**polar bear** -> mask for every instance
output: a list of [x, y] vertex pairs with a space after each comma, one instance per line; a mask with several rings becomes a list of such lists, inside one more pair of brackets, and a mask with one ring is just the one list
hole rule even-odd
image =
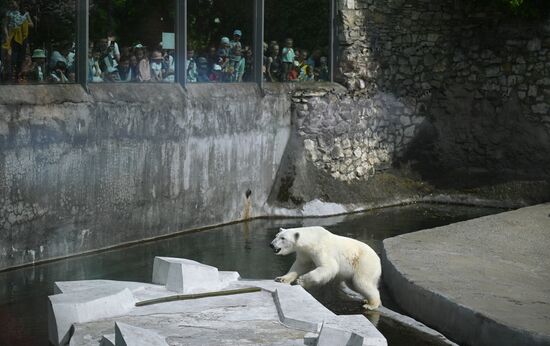
[[305, 288], [325, 284], [334, 279], [363, 295], [366, 299], [365, 309], [373, 310], [379, 307], [381, 303], [378, 285], [381, 274], [381, 262], [379, 257], [373, 249], [364, 243], [354, 239], [336, 235], [321, 227], [301, 227], [303, 228], [283, 229], [282, 227], [270, 245], [276, 255], [286, 255], [296, 252], [296, 260], [286, 275], [276, 278], [275, 281], [286, 283], [295, 282]]

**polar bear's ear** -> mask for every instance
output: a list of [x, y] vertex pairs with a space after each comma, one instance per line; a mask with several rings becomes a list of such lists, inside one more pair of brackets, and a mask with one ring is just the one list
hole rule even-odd
[[283, 232], [287, 230], [283, 228], [280, 228], [280, 230], [278, 234], [282, 233]]
[[294, 235], [295, 241], [297, 241], [299, 239], [300, 235], [299, 231], [298, 233], [297, 231]]

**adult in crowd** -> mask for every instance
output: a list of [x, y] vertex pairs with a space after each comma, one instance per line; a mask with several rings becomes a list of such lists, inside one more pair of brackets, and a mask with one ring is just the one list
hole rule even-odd
[[13, 0], [8, 2], [8, 8], [2, 21], [3, 24], [2, 29], [3, 34], [2, 51], [2, 55], [4, 58], [4, 63], [8, 77], [7, 79], [16, 80], [19, 75], [25, 56], [28, 44], [29, 32], [29, 28], [33, 27], [33, 22], [28, 12], [21, 13], [18, 1]]

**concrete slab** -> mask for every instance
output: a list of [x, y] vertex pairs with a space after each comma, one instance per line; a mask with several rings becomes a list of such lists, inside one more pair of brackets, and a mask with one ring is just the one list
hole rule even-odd
[[70, 338], [70, 330], [73, 323], [79, 323], [91, 321], [107, 317], [122, 315], [129, 312], [134, 308], [135, 302], [134, 296], [128, 288], [114, 288], [107, 286], [105, 287], [63, 294], [53, 295], [49, 297], [48, 315], [48, 321], [49, 341], [54, 345], [62, 345], [68, 343]]
[[153, 331], [146, 329], [133, 326], [120, 322], [115, 322], [115, 346], [168, 346], [164, 337]]
[[[316, 344], [321, 325], [326, 322], [327, 327], [353, 333], [364, 339], [363, 345], [387, 345], [386, 340], [364, 316], [337, 316], [318, 302], [300, 286], [292, 286], [265, 280], [238, 280], [238, 272], [220, 272], [220, 280], [214, 286], [222, 285], [221, 290], [230, 290], [249, 287], [260, 287], [261, 291], [225, 296], [216, 296], [198, 299], [173, 301], [134, 307], [123, 315], [115, 316], [107, 316], [83, 323], [73, 322], [73, 333], [70, 341], [72, 346], [95, 345], [101, 342], [108, 343], [108, 335], [115, 333], [114, 326], [121, 323], [156, 333], [170, 345], [207, 345], [211, 344], [266, 345], [291, 345]], [[71, 295], [83, 295], [101, 288], [114, 290], [126, 286], [128, 291], [132, 293], [136, 302], [175, 295], [163, 285], [156, 285], [126, 282], [119, 282], [94, 280], [69, 283], [57, 283], [58, 289], [63, 292], [58, 296]], [[205, 288], [206, 292], [214, 291], [212, 286]]]
[[384, 278], [397, 302], [410, 314], [421, 321], [435, 327], [444, 334], [459, 343], [483, 345], [550, 345], [550, 255], [550, 203], [535, 206], [437, 228], [409, 234], [385, 240], [383, 260]]
[[343, 330], [332, 328], [325, 324], [323, 324], [321, 328], [317, 342], [316, 346], [332, 346], [336, 345], [355, 346], [363, 346], [363, 338], [355, 333]]
[[[103, 335], [101, 340], [100, 342], [100, 346], [115, 346], [115, 334], [110, 334], [108, 335]], [[70, 346], [72, 346], [71, 344]]]

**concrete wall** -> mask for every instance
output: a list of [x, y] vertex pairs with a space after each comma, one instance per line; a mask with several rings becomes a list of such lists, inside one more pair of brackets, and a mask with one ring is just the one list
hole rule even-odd
[[262, 97], [256, 85], [192, 85], [185, 91], [177, 85], [152, 85], [91, 85], [89, 95], [79, 86], [0, 86], [0, 269], [41, 260], [64, 256], [193, 228], [229, 222], [264, 214], [265, 203], [272, 187], [290, 132], [290, 96], [279, 89]]

